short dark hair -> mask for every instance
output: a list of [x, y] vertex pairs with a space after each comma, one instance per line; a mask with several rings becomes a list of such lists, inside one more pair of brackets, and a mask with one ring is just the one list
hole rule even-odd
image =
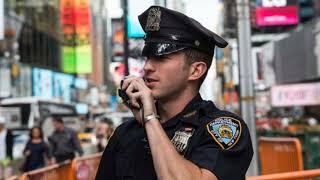
[[63, 124], [64, 124], [64, 122], [62, 118], [60, 117], [55, 117], [57, 116], [53, 117], [53, 121]]
[[31, 141], [33, 137], [32, 138], [32, 133], [34, 129], [38, 129], [40, 133], [40, 135], [39, 135], [42, 140], [43, 138], [43, 133], [42, 128], [38, 126], [35, 126], [31, 128], [29, 134], [29, 135]]
[[103, 123], [105, 123], [111, 126], [115, 125], [114, 124], [114, 122], [110, 119], [106, 117], [105, 117], [100, 121]]
[[185, 59], [187, 64], [190, 65], [195, 62], [199, 61], [203, 62], [207, 65], [207, 69], [206, 73], [202, 76], [200, 81], [200, 85], [202, 84], [204, 80], [207, 75], [209, 69], [212, 63], [212, 57], [208, 54], [204, 52], [195, 49], [189, 48], [183, 50], [182, 51], [185, 55], [186, 58]]

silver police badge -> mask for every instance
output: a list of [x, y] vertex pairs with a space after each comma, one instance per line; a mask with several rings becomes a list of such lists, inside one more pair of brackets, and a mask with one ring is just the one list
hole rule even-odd
[[181, 153], [186, 149], [189, 139], [192, 136], [193, 132], [194, 131], [178, 130], [180, 131], [176, 131], [174, 136], [171, 140], [171, 141], [175, 147], [178, 152]]
[[149, 11], [149, 12], [146, 25], [145, 30], [148, 31], [159, 31], [160, 29], [161, 13], [160, 8], [151, 8]]

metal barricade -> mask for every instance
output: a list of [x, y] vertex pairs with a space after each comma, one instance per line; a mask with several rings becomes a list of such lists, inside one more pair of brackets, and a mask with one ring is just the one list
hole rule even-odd
[[295, 171], [303, 171], [303, 166], [302, 149], [301, 144], [298, 138], [294, 138], [288, 137], [289, 138], [279, 137], [260, 137], [259, 140], [259, 154], [261, 165], [261, 174], [265, 175], [266, 174], [270, 174], [286, 172]]
[[19, 177], [17, 176], [13, 176], [5, 178], [5, 180], [19, 180]]
[[[66, 161], [62, 163], [53, 165], [32, 171], [23, 174], [20, 178], [20, 180], [76, 180], [91, 180], [95, 179], [96, 174], [100, 161], [102, 154], [103, 153], [96, 153], [98, 154], [89, 155], [77, 158], [71, 161]], [[16, 180], [12, 176], [13, 179], [10, 180]], [[17, 179], [18, 179], [18, 177], [14, 177]]]
[[79, 180], [94, 180], [96, 175], [97, 170], [99, 165], [102, 154], [103, 153], [98, 153], [96, 154], [90, 155], [82, 157], [76, 158], [72, 163], [72, 167], [75, 171], [76, 179]]
[[65, 162], [58, 164], [53, 165], [43, 168], [32, 171], [25, 173], [21, 176], [21, 180], [74, 180], [75, 175], [73, 170], [72, 167], [72, 162], [70, 161], [65, 161]]
[[245, 178], [248, 180], [299, 180], [297, 179], [302, 180], [300, 179], [306, 180], [319, 179], [320, 175], [320, 169], [315, 169], [311, 170], [297, 171], [291, 172], [281, 173], [258, 176], [253, 176]]

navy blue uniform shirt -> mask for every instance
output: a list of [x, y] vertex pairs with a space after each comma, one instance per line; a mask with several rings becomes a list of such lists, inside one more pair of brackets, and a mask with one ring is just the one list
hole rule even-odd
[[[185, 110], [161, 125], [178, 152], [185, 158], [200, 167], [210, 171], [221, 180], [239, 180], [245, 179], [245, 175], [253, 155], [253, 150], [250, 136], [246, 123], [238, 116], [229, 112], [220, 110], [210, 101], [206, 101], [202, 100], [201, 96], [197, 95], [184, 109]], [[157, 179], [153, 164], [152, 157], [144, 128], [135, 119], [124, 123], [116, 129], [105, 150], [102, 157], [96, 177], [96, 180], [153, 180]]]

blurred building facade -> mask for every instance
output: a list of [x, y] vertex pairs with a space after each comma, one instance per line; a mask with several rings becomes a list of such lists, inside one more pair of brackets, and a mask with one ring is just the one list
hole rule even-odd
[[[319, 132], [320, 126], [320, 76], [319, 72], [320, 56], [319, 51], [320, 37], [319, 0], [250, 0], [251, 40], [252, 46], [251, 55], [255, 92], [255, 109], [257, 136], [283, 136], [298, 137], [304, 148], [309, 150], [303, 156], [305, 169], [311, 169], [319, 167], [319, 153], [318, 148], [320, 144]], [[231, 0], [225, 0], [225, 29], [224, 34], [229, 40], [230, 44], [223, 54], [220, 69], [221, 75], [225, 80], [223, 89], [225, 106], [236, 112], [240, 108], [237, 103], [238, 101], [239, 88], [237, 28], [237, 19], [236, 2]]]
[[[270, 88], [275, 85], [298, 82], [309, 81], [317, 77], [317, 45], [317, 34], [315, 29], [311, 33], [311, 29], [316, 27], [320, 11], [319, 6], [319, 1], [315, 0], [282, 0], [284, 1], [272, 0], [268, 1], [262, 0], [254, 0], [250, 2], [251, 13], [252, 45], [252, 58], [254, 82], [256, 91], [256, 95], [258, 98], [260, 93], [271, 98], [271, 93]], [[239, 91], [238, 86], [238, 61], [237, 42], [236, 38], [237, 34], [237, 20], [236, 1], [227, 0], [223, 2], [226, 10], [224, 15], [225, 19], [224, 24], [225, 28], [224, 35], [230, 39], [230, 44], [228, 53], [224, 54], [224, 68], [225, 86], [229, 97], [228, 89], [230, 89], [230, 83], [232, 91]], [[270, 106], [265, 108], [269, 110], [273, 107]]]
[[64, 102], [73, 102], [82, 104], [82, 105], [95, 103], [95, 91], [90, 91], [91, 88], [98, 88], [98, 101], [102, 99], [106, 104], [106, 93], [105, 80], [109, 74], [104, 69], [107, 64], [105, 45], [106, 8], [103, 0], [94, 0], [96, 1], [82, 0], [73, 1], [67, 0], [51, 0], [41, 1], [19, 0], [4, 0], [4, 39], [0, 41], [0, 99], [14, 97], [20, 97], [33, 96], [54, 99]]

